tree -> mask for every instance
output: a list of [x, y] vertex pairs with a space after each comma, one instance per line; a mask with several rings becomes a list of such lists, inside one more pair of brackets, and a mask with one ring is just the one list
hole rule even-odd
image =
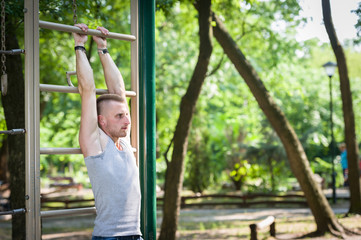
[[331, 13], [331, 9], [329, 0], [322, 0], [323, 17], [324, 19], [325, 25], [337, 62], [339, 73], [343, 112], [345, 127], [344, 131], [347, 150], [347, 156], [349, 176], [350, 202], [350, 206], [349, 213], [354, 213], [361, 214], [361, 189], [358, 159], [358, 147], [356, 139], [355, 122], [352, 100], [352, 96], [348, 74], [348, 70], [346, 62], [346, 58], [342, 47], [338, 39], [333, 25]]
[[345, 233], [350, 233], [350, 231], [344, 228], [337, 220], [320, 188], [313, 179], [313, 174], [306, 155], [302, 146], [295, 132], [284, 114], [275, 102], [267, 90], [262, 81], [253, 67], [228, 33], [222, 21], [213, 13], [213, 20], [216, 24], [213, 28], [214, 35], [237, 70], [247, 84], [261, 108], [281, 140], [285, 148], [291, 168], [301, 187], [304, 193], [309, 206], [315, 219], [317, 227], [316, 234], [322, 234], [329, 232], [338, 236], [345, 236]]
[[178, 215], [180, 208], [180, 201], [183, 182], [184, 160], [187, 150], [188, 136], [191, 125], [193, 115], [197, 101], [201, 91], [201, 88], [206, 77], [209, 62], [213, 47], [212, 46], [211, 7], [211, 0], [200, 0], [195, 2], [195, 7], [199, 13], [198, 21], [199, 25], [199, 34], [200, 42], [198, 60], [185, 95], [182, 98], [180, 106], [180, 112], [173, 138], [174, 141], [171, 161], [167, 162], [166, 176], [164, 193], [163, 216], [159, 239], [162, 240], [171, 240], [175, 239], [176, 235], [178, 220]]

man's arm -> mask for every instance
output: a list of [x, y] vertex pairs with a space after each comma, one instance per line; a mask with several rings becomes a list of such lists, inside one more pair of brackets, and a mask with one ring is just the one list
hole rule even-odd
[[[118, 68], [111, 57], [109, 53], [103, 53], [102, 50], [107, 49], [107, 43], [106, 38], [98, 37], [93, 35], [93, 38], [97, 45], [99, 57], [103, 68], [105, 80], [109, 93], [117, 94], [126, 99], [126, 93], [125, 86], [123, 78]], [[101, 31], [104, 35], [108, 35], [109, 31], [103, 27], [97, 27], [97, 30]], [[130, 143], [130, 130], [131, 126], [129, 126], [128, 133], [126, 139]], [[126, 105], [128, 109], [128, 105], [126, 104]]]
[[[76, 50], [76, 69], [78, 81], [78, 87], [81, 97], [81, 119], [79, 137], [79, 143], [84, 157], [96, 155], [101, 153], [101, 148], [98, 127], [97, 119], [96, 102], [96, 92], [94, 80], [93, 76], [93, 72], [86, 56], [86, 52], [81, 49]], [[75, 42], [75, 46], [80, 46], [84, 47], [84, 45], [87, 40], [87, 35], [83, 35], [75, 33], [73, 33], [74, 38]], [[75, 26], [79, 27], [85, 32], [87, 31], [88, 27], [84, 24], [76, 24]]]
[[[111, 57], [109, 53], [103, 53], [98, 49], [107, 49], [107, 43], [106, 39], [101, 37], [93, 36], [94, 41], [97, 43], [98, 51], [101, 62], [103, 67], [105, 80], [109, 93], [121, 95], [125, 100], [125, 88], [124, 81], [120, 72], [118, 68]], [[102, 27], [98, 27], [97, 30], [100, 30], [106, 36], [109, 32], [106, 28]]]

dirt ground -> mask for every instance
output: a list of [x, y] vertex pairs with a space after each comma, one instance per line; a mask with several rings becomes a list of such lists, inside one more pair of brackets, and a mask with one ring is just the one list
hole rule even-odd
[[[207, 239], [211, 240], [220, 239], [250, 239], [250, 233], [249, 224], [254, 223], [271, 215], [276, 217], [276, 238], [270, 237], [267, 229], [259, 233], [259, 239], [279, 239], [283, 240], [288, 239], [298, 239], [305, 234], [315, 230], [315, 225], [310, 210], [305, 208], [298, 208], [292, 209], [278, 208], [276, 209], [222, 209], [218, 210], [212, 209], [189, 209], [181, 210], [179, 222], [179, 230], [177, 234], [179, 240], [198, 239]], [[91, 238], [94, 216], [90, 215], [86, 216], [54, 218], [43, 219], [43, 240], [87, 240]], [[338, 219], [346, 226], [355, 229], [361, 230], [361, 216], [354, 215], [354, 216]], [[0, 221], [0, 239], [5, 240], [10, 240], [11, 225], [9, 221]], [[338, 208], [334, 210], [336, 214], [343, 214], [347, 212], [347, 208]], [[157, 228], [158, 232], [161, 222], [161, 212], [157, 212]], [[317, 238], [302, 238], [305, 239], [337, 239], [331, 236], [326, 236]], [[361, 239], [361, 236], [350, 238], [351, 240]]]

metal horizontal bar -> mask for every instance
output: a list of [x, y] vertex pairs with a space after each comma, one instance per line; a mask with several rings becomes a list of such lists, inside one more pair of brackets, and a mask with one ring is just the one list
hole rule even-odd
[[131, 42], [136, 40], [136, 37], [132, 35], [123, 34], [110, 32], [109, 33], [108, 35], [104, 35], [98, 30], [90, 29], [85, 33], [79, 28], [74, 26], [44, 21], [39, 20], [39, 27], [46, 29], [61, 31], [65, 32], [85, 34], [95, 36], [102, 36], [100, 37], [115, 39], [129, 41]]
[[67, 70], [66, 75], [68, 86], [74, 87], [74, 85], [72, 84], [70, 76], [75, 75], [76, 75], [76, 71], [68, 71]]
[[41, 217], [43, 218], [47, 218], [61, 216], [69, 216], [76, 215], [91, 214], [95, 214], [96, 212], [96, 208], [94, 207], [91, 207], [87, 208], [79, 208], [69, 209], [57, 210], [41, 211]]
[[[40, 91], [51, 92], [73, 93], [79, 93], [79, 91], [77, 87], [73, 87], [60, 85], [42, 84], [39, 84]], [[104, 89], [96, 89], [96, 94], [99, 95], [108, 93], [108, 90]], [[132, 97], [136, 96], [136, 92], [132, 91], [126, 91], [126, 96], [131, 97]]]
[[40, 148], [40, 154], [56, 155], [69, 154], [82, 154], [80, 148]]
[[0, 131], [0, 134], [5, 134], [14, 135], [23, 134], [27, 131], [24, 129], [12, 129], [10, 130]]
[[[77, 87], [74, 87], [59, 85], [43, 84], [39, 84], [40, 91], [53, 92], [71, 93], [79, 93], [79, 91]], [[96, 93], [99, 95], [108, 93], [108, 90], [104, 89], [96, 89]]]
[[[80, 148], [40, 148], [40, 154], [47, 155], [54, 155], [71, 154], [82, 154], [82, 153]], [[132, 148], [133, 152], [137, 152], [136, 148]]]
[[20, 208], [22, 209], [15, 209], [13, 210], [0, 212], [0, 215], [12, 215], [21, 214], [26, 212], [26, 209], [24, 208]]
[[25, 50], [23, 49], [13, 49], [9, 50], [0, 50], [0, 54], [11, 55], [17, 55], [25, 53]]

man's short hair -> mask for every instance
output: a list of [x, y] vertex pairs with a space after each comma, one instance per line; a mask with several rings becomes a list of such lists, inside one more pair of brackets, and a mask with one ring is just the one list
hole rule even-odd
[[126, 103], [126, 99], [121, 96], [117, 94], [103, 94], [97, 98], [97, 114], [100, 115], [101, 113], [103, 103], [111, 101], [116, 101], [122, 103]]

